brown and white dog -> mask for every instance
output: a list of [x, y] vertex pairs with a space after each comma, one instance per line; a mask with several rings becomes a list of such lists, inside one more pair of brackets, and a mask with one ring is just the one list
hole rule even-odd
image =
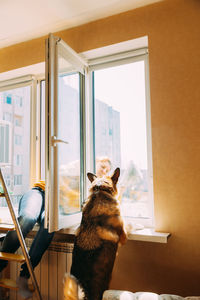
[[[120, 170], [118, 167], [110, 178], [109, 176], [98, 177], [90, 172], [87, 175], [91, 183], [90, 192], [88, 199], [84, 205], [82, 213], [82, 218], [80, 226], [76, 234], [72, 258], [71, 274], [65, 275], [64, 290], [65, 300], [76, 300], [80, 299], [89, 300], [102, 300], [103, 292], [108, 289], [115, 260], [119, 244], [124, 245], [127, 239], [123, 221], [120, 212], [119, 201], [115, 198], [117, 194], [117, 189], [116, 185], [120, 174]], [[78, 289], [82, 288], [83, 296], [78, 296]]]

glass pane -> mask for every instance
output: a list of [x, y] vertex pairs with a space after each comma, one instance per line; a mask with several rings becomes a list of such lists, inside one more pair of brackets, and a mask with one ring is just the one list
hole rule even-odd
[[122, 205], [122, 212], [124, 216], [150, 218], [149, 201], [147, 151], [146, 112], [145, 87], [145, 70], [144, 61], [140, 61], [133, 63], [114, 67], [96, 71], [94, 73], [95, 109], [95, 141], [96, 163], [96, 170], [97, 174], [102, 175], [112, 169], [112, 172], [116, 167], [120, 167], [121, 171], [120, 180], [118, 185], [119, 195], [119, 199]]
[[58, 117], [57, 126], [57, 138], [64, 142], [57, 143], [57, 159], [59, 174], [59, 215], [66, 215], [80, 211], [80, 110], [79, 97], [80, 99], [79, 90], [79, 74], [64, 74], [65, 66], [65, 60], [59, 55], [59, 69], [58, 90], [57, 119]]
[[45, 180], [45, 82], [44, 80], [39, 84], [41, 84], [40, 89], [41, 93], [40, 97], [41, 101], [41, 138], [40, 147], [41, 159], [40, 157], [41, 165], [41, 180]]
[[69, 47], [66, 43], [50, 34], [46, 46], [46, 85], [46, 91], [48, 91], [46, 98], [48, 105], [45, 111], [47, 119], [46, 126], [46, 154], [45, 175], [47, 187], [45, 191], [46, 199], [46, 208], [45, 222], [50, 232], [54, 231], [74, 225], [80, 218], [81, 214], [79, 213], [81, 208], [80, 199], [82, 197], [83, 181], [80, 171], [80, 156], [82, 156], [82, 132], [80, 127], [82, 107], [81, 105], [84, 92], [82, 85], [85, 63], [73, 49]]
[[[0, 92], [0, 143], [1, 147], [0, 154], [0, 166], [3, 167], [3, 172], [7, 185], [9, 192], [10, 190], [12, 202], [17, 213], [17, 211], [19, 200], [24, 193], [29, 189], [30, 167], [30, 98], [31, 88], [30, 86]], [[12, 222], [7, 206], [6, 200], [4, 198], [0, 198], [0, 218], [2, 222]], [[20, 120], [20, 122], [16, 122], [16, 120]]]

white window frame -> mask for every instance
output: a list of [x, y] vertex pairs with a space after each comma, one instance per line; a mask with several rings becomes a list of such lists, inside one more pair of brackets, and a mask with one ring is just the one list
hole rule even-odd
[[[143, 47], [137, 49], [133, 49], [133, 44], [135, 41], [130, 41], [113, 45], [99, 49], [92, 50], [79, 55], [75, 53], [75, 57], [81, 57], [87, 61], [88, 66], [86, 69], [86, 99], [85, 103], [86, 111], [86, 130], [85, 132], [87, 149], [86, 150], [86, 160], [84, 163], [86, 167], [86, 171], [94, 171], [94, 164], [95, 166], [94, 157], [94, 119], [93, 96], [93, 91], [92, 72], [99, 69], [106, 68], [118, 65], [131, 63], [142, 60], [145, 62], [146, 99], [147, 141], [148, 168], [149, 198], [149, 210], [151, 213], [151, 217], [147, 219], [139, 218], [128, 218], [134, 223], [139, 223], [149, 227], [154, 226], [154, 213], [153, 190], [152, 153], [151, 136], [151, 122], [150, 103], [149, 80], [148, 57], [148, 44], [146, 36], [143, 40]], [[55, 220], [53, 216], [55, 211], [58, 212], [57, 208], [55, 209], [56, 204], [52, 202], [53, 205], [47, 205], [46, 210], [51, 215], [54, 225], [47, 225], [50, 231], [61, 229], [56, 220], [58, 218], [58, 213]], [[66, 228], [71, 226], [75, 222], [75, 216], [71, 215], [71, 222], [68, 221], [66, 227], [62, 222], [62, 227]], [[50, 194], [54, 194], [55, 199], [57, 192], [55, 183], [54, 186], [54, 192], [49, 193], [46, 189], [46, 204]], [[69, 56], [71, 59], [71, 51], [74, 55], [74, 51], [69, 46], [64, 43], [63, 45], [69, 50]], [[55, 68], [56, 61], [53, 57], [49, 68]], [[50, 176], [47, 176], [46, 183], [48, 182]], [[49, 146], [52, 140], [48, 140]], [[49, 90], [52, 94], [53, 91]]]
[[88, 70], [86, 86], [87, 86], [86, 108], [87, 114], [87, 122], [86, 126], [87, 130], [87, 137], [86, 144], [90, 146], [87, 149], [87, 171], [94, 170], [95, 159], [94, 155], [95, 151], [94, 138], [94, 130], [95, 126], [94, 123], [93, 90], [93, 85], [92, 72], [98, 70], [120, 65], [125, 64], [131, 63], [143, 60], [145, 65], [145, 84], [146, 106], [147, 153], [148, 169], [149, 197], [149, 203], [148, 201], [150, 215], [149, 219], [126, 217], [127, 221], [133, 223], [136, 228], [138, 223], [146, 227], [154, 227], [155, 223], [154, 218], [154, 205], [153, 182], [152, 146], [151, 121], [150, 89], [149, 66], [148, 41], [147, 37], [143, 37], [145, 38], [141, 38], [141, 47], [134, 49], [139, 46], [137, 43], [140, 39], [120, 43], [109, 46], [88, 51], [81, 54], [83, 58], [87, 59], [88, 63]]
[[[86, 71], [87, 63], [71, 48], [64, 42], [61, 39], [50, 34], [48, 39], [46, 41], [46, 63], [45, 70], [46, 90], [45, 88], [46, 96], [46, 126], [45, 167], [45, 227], [48, 227], [49, 232], [57, 231], [74, 225], [81, 220], [81, 212], [61, 217], [59, 213], [59, 180], [57, 143], [68, 142], [59, 139], [58, 126], [57, 106], [58, 92], [58, 59], [59, 55], [69, 63], [69, 68], [66, 69], [66, 73], [79, 73], [80, 87], [80, 104], [82, 107], [82, 111], [84, 111], [84, 75]], [[82, 126], [80, 134], [80, 148], [81, 156], [84, 160], [80, 162], [80, 170], [82, 171], [84, 168], [85, 155], [84, 151], [85, 143], [83, 142], [84, 136], [84, 118], [83, 118], [80, 110], [80, 122]], [[80, 191], [81, 197], [84, 198], [85, 172], [81, 172]]]
[[30, 122], [30, 178], [29, 183], [30, 181], [30, 188], [36, 182], [37, 176], [36, 167], [37, 163], [36, 158], [37, 146], [38, 148], [37, 141], [37, 135], [36, 116], [36, 112], [38, 104], [37, 103], [36, 93], [37, 83], [35, 76], [31, 75], [25, 75], [27, 76], [23, 76], [6, 80], [2, 81], [0, 81], [0, 92], [11, 90], [22, 87], [30, 86], [31, 88], [31, 97], [30, 102], [31, 100], [30, 106], [31, 104], [30, 111], [31, 109]]

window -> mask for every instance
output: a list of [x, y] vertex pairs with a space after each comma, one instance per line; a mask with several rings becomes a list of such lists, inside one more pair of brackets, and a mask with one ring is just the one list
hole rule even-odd
[[6, 96], [6, 103], [8, 104], [12, 104], [12, 97], [10, 96]]
[[[61, 177], [57, 178], [58, 190], [51, 180], [55, 180], [55, 168], [59, 170], [59, 176], [65, 171], [69, 169], [70, 176], [66, 176], [67, 184], [71, 181], [74, 187], [79, 181], [80, 187], [75, 187], [82, 202], [84, 193], [81, 184], [85, 189], [86, 181], [80, 179], [87, 171], [95, 171], [96, 160], [100, 157], [109, 157], [113, 169], [120, 166], [121, 172], [119, 187], [119, 198], [121, 202], [123, 215], [128, 218], [146, 225], [152, 225], [153, 215], [153, 194], [152, 171], [151, 144], [150, 104], [149, 95], [147, 39], [145, 40], [146, 45], [142, 48], [130, 51], [130, 42], [128, 51], [117, 52], [115, 47], [104, 56], [93, 53], [83, 53], [82, 57], [86, 58], [88, 66], [83, 73], [86, 77], [87, 95], [84, 109], [74, 111], [78, 101], [81, 109], [80, 95], [84, 95], [84, 89], [79, 80], [79, 89], [75, 85], [78, 74], [69, 63], [76, 61], [68, 54], [64, 54], [66, 49], [69, 50], [65, 43], [61, 43], [65, 50], [58, 47], [58, 57], [50, 57], [48, 67], [51, 72], [56, 60], [59, 69], [54, 70], [53, 75], [48, 75], [49, 82], [54, 84], [58, 93], [57, 98], [51, 99], [52, 90], [48, 87], [50, 109], [53, 115], [54, 124], [48, 124], [52, 131], [47, 144], [51, 145], [45, 155], [51, 159], [52, 168], [51, 172], [54, 178], [46, 177], [54, 188], [54, 193], [48, 193], [53, 196], [58, 191], [58, 200], [62, 194], [60, 188]], [[58, 210], [57, 216], [53, 223], [59, 222], [59, 214], [64, 215], [61, 208], [61, 202], [58, 201], [55, 208], [55, 203], [48, 206], [54, 219], [54, 211]], [[67, 199], [63, 201], [66, 213], [71, 213], [76, 202], [72, 197], [71, 205]], [[74, 149], [80, 147], [80, 155], [76, 156], [76, 151], [72, 153], [67, 152], [72, 144]], [[65, 104], [67, 108], [64, 122], [59, 115], [65, 112]], [[74, 138], [70, 140], [69, 131], [71, 126]], [[53, 38], [54, 43], [57, 47], [60, 41]], [[86, 156], [81, 156], [81, 148], [86, 152]], [[73, 175], [79, 170], [80, 178]], [[63, 161], [62, 151], [67, 154]], [[57, 163], [53, 162], [53, 157], [57, 157]], [[77, 95], [73, 99], [72, 90]], [[86, 124], [79, 121], [87, 120]], [[80, 123], [80, 133], [77, 132]], [[70, 113], [74, 116], [72, 121]], [[75, 138], [77, 142], [74, 144]]]
[[42, 80], [40, 83], [40, 103], [41, 117], [40, 136], [40, 163], [41, 161], [40, 168], [40, 178], [41, 180], [45, 180], [45, 160], [46, 162], [45, 155], [46, 151], [45, 138], [45, 123], [46, 119], [45, 112], [45, 80]]
[[15, 98], [15, 105], [19, 107], [22, 107], [23, 103], [23, 98], [20, 96], [16, 95]]
[[121, 170], [120, 179], [118, 184], [119, 198], [121, 202], [122, 214], [127, 217], [147, 219], [152, 218], [149, 204], [149, 200], [152, 196], [149, 187], [150, 183], [147, 155], [147, 119], [145, 87], [145, 61], [142, 59], [138, 61], [126, 64], [122, 64], [98, 70], [93, 72], [94, 80], [94, 92], [95, 122], [95, 157], [107, 157], [111, 160], [112, 170], [119, 166]]
[[20, 117], [16, 116], [15, 119], [15, 124], [17, 127], [21, 127], [22, 125], [22, 117]]
[[15, 145], [22, 145], [22, 136], [20, 135], [15, 135]]
[[21, 154], [16, 154], [14, 157], [14, 165], [17, 166], [22, 166], [23, 155]]
[[[31, 153], [32, 143], [33, 143], [31, 127], [31, 111], [32, 89], [32, 79], [23, 85], [23, 81], [21, 82], [19, 88], [17, 83], [11, 86], [9, 83], [9, 88], [6, 88], [8, 82], [0, 82], [0, 99], [8, 99], [8, 94], [10, 99], [20, 99], [21, 103], [23, 98], [23, 108], [18, 118], [18, 107], [15, 101], [10, 101], [9, 105], [4, 105], [3, 101], [0, 102], [0, 139], [1, 143], [0, 152], [0, 167], [3, 167], [3, 172], [6, 183], [11, 196], [12, 202], [17, 213], [19, 200], [24, 193], [29, 190], [30, 186], [31, 172], [32, 166]], [[12, 222], [5, 198], [0, 198], [0, 219], [6, 222]], [[9, 119], [9, 122], [4, 120], [2, 119]], [[20, 130], [20, 135], [16, 132]], [[33, 129], [36, 127], [33, 124]], [[21, 127], [19, 129], [19, 123]]]
[[[93, 131], [91, 135], [93, 143], [92, 151], [94, 168], [98, 162], [100, 157], [109, 158], [111, 164], [112, 172], [116, 167], [120, 167], [121, 173], [118, 185], [119, 199], [121, 203], [122, 214], [134, 223], [139, 223], [148, 226], [153, 226], [153, 188], [152, 165], [151, 133], [149, 85], [148, 70], [148, 41], [144, 39], [144, 46], [136, 50], [131, 50], [130, 45], [131, 41], [127, 42], [128, 50], [117, 53], [115, 45], [103, 48], [104, 55], [94, 57], [95, 52], [89, 51], [84, 56], [90, 57], [89, 62], [91, 93], [93, 96], [93, 120], [89, 119], [92, 125]], [[126, 48], [126, 42], [121, 46]]]
[[[78, 74], [72, 74], [68, 75], [64, 75], [60, 76], [59, 81], [60, 96], [58, 101], [59, 105], [58, 117], [59, 121], [59, 135], [63, 141], [68, 141], [68, 144], [60, 145], [59, 160], [59, 180], [60, 184], [59, 188], [60, 192], [60, 199], [59, 208], [60, 214], [64, 216], [81, 210], [80, 191], [80, 119], [80, 106], [79, 83], [79, 78]], [[45, 86], [44, 81], [41, 82], [41, 92], [42, 106], [41, 110], [42, 112], [41, 135], [41, 178], [45, 180], [45, 146], [44, 142], [45, 138], [45, 122], [44, 124], [45, 116], [44, 102]]]
[[14, 185], [22, 185], [22, 175], [14, 175]]
[[2, 120], [0, 120], [0, 139], [1, 143], [0, 152], [0, 165], [7, 164], [11, 163], [10, 162], [11, 156], [11, 127], [9, 122], [6, 122]]
[[11, 183], [10, 179], [10, 175], [6, 175], [5, 177], [5, 181], [8, 187], [10, 187]]
[[10, 121], [11, 123], [12, 119], [12, 114], [7, 112], [3, 112], [3, 120], [8, 121]]
[[[45, 198], [48, 202], [45, 206], [49, 208], [46, 211], [46, 223], [48, 223], [49, 230], [53, 231], [70, 226], [75, 221], [76, 217], [80, 220], [81, 203], [84, 196], [84, 173], [83, 165], [85, 160], [84, 155], [85, 154], [83, 137], [84, 127], [83, 121], [84, 79], [84, 62], [61, 40], [56, 38], [51, 34], [48, 40], [48, 48], [49, 54], [47, 58], [48, 73], [46, 77], [46, 87], [48, 103], [47, 107], [45, 108], [46, 114], [46, 162], [45, 176], [46, 180], [45, 193]], [[56, 61], [55, 69], [52, 67]]]

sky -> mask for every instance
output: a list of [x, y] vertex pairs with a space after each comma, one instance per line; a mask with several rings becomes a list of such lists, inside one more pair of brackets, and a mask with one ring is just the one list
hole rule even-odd
[[[120, 134], [121, 144], [121, 156], [122, 168], [127, 168], [129, 161], [132, 160], [140, 169], [147, 169], [147, 152], [146, 129], [146, 110], [145, 87], [145, 69], [144, 60], [136, 62], [108, 68], [95, 71], [95, 98], [109, 105], [120, 113], [120, 126], [121, 130]], [[66, 83], [75, 88], [77, 88], [78, 84], [77, 77], [73, 76], [66, 76], [64, 79]]]
[[122, 167], [126, 168], [129, 161], [132, 160], [140, 168], [147, 168], [147, 156], [146, 133], [146, 121], [145, 84], [144, 61], [141, 61], [119, 66], [96, 71], [95, 72], [95, 98], [104, 102], [111, 106], [114, 109], [120, 112], [121, 144], [121, 153]]

